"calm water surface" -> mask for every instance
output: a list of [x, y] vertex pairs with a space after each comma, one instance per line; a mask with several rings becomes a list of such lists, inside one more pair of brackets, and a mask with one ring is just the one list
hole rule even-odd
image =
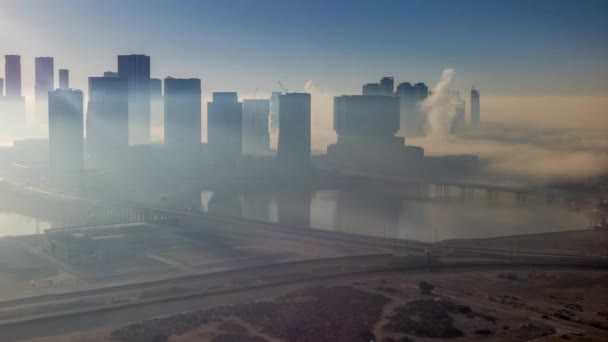
[[259, 192], [239, 193], [220, 193], [204, 190], [200, 194], [200, 204], [198, 201], [198, 193], [169, 195], [163, 205], [176, 208], [198, 209], [215, 214], [240, 217], [301, 227], [310, 227], [366, 235], [433, 242], [447, 239], [482, 238], [584, 229], [590, 228], [588, 222], [583, 214], [562, 206], [539, 203], [520, 205], [506, 199], [496, 204], [490, 204], [483, 201], [464, 202], [453, 200], [446, 201], [432, 200], [408, 200], [380, 194], [374, 195], [336, 190], [325, 190], [308, 192], [270, 193]]
[[[464, 202], [453, 200], [449, 201], [429, 200], [406, 200], [384, 194], [374, 194], [334, 190], [267, 192], [263, 191], [235, 192], [219, 192], [186, 188], [168, 193], [155, 190], [133, 192], [131, 200], [145, 205], [183, 210], [198, 210], [213, 214], [239, 217], [283, 224], [304, 229], [311, 227], [334, 231], [374, 236], [425, 241], [431, 242], [450, 239], [481, 238], [583, 229], [590, 225], [582, 214], [564, 207], [539, 204], [520, 205], [506, 201], [496, 204], [489, 204], [483, 201]], [[37, 216], [39, 207], [16, 212], [0, 204], [0, 236], [36, 234], [54, 226], [59, 227], [69, 225], [70, 219], [66, 213], [65, 218], [55, 215]]]

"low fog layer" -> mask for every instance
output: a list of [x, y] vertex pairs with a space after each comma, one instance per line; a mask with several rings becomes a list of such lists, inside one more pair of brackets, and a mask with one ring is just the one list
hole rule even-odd
[[[470, 107], [469, 89], [452, 89], [452, 83], [457, 74], [453, 69], [445, 69], [435, 84], [430, 85], [433, 92], [422, 106], [428, 116], [430, 133], [426, 137], [406, 139], [406, 144], [424, 147], [427, 155], [456, 154], [477, 154], [487, 162], [486, 170], [499, 176], [510, 177], [538, 182], [578, 179], [600, 175], [608, 172], [608, 138], [605, 133], [608, 129], [608, 120], [606, 110], [608, 106], [608, 97], [592, 96], [485, 96], [481, 89], [481, 126], [459, 137], [448, 134], [448, 124], [454, 114], [455, 103], [448, 92], [452, 90], [460, 91], [460, 96], [466, 100], [467, 121]], [[304, 89], [313, 94], [313, 128], [313, 148], [317, 154], [324, 153], [328, 144], [335, 142], [336, 138], [333, 128], [333, 95], [325, 91], [309, 80]]]
[[[460, 91], [460, 95], [466, 102], [467, 121], [470, 108], [469, 89], [453, 89], [453, 82], [458, 73], [452, 69], [446, 69], [439, 76], [437, 81], [429, 85], [433, 92], [422, 105], [428, 117], [430, 134], [423, 138], [406, 138], [406, 144], [424, 147], [426, 155], [457, 154], [478, 154], [486, 163], [486, 170], [498, 176], [544, 182], [549, 181], [584, 178], [604, 174], [608, 169], [608, 122], [606, 110], [608, 103], [608, 96], [486, 96], [481, 88], [481, 125], [475, 130], [471, 130], [458, 137], [448, 134], [448, 124], [454, 114], [453, 97], [448, 95], [449, 91]], [[336, 135], [333, 129], [333, 97], [338, 95], [325, 90], [323, 86], [308, 80], [302, 90], [312, 94], [312, 146], [314, 155], [325, 154], [328, 145], [336, 142]], [[44, 124], [35, 114], [33, 99], [29, 96], [26, 103], [28, 128], [27, 137], [42, 137], [46, 135]], [[159, 108], [152, 107], [153, 141], [162, 142], [162, 104]], [[9, 145], [14, 138], [24, 138], [11, 136], [11, 123], [4, 122], [0, 145]], [[206, 119], [206, 105], [202, 105], [202, 122], [203, 142], [207, 140]], [[271, 135], [271, 146], [276, 149], [277, 132]], [[203, 104], [211, 100], [205, 93]], [[253, 97], [240, 95], [239, 100]], [[265, 95], [257, 94], [256, 99]], [[406, 81], [397, 79], [396, 83]]]

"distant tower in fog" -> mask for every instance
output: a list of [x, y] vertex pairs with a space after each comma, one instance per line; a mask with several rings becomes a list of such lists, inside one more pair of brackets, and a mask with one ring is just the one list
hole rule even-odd
[[150, 95], [151, 99], [158, 99], [162, 97], [162, 79], [152, 78], [150, 80]]
[[6, 96], [12, 98], [19, 98], [22, 96], [21, 89], [21, 70], [20, 55], [5, 55], [5, 70], [6, 92]]
[[129, 94], [129, 138], [130, 144], [149, 144], [151, 139], [151, 114], [150, 91], [150, 57], [146, 55], [120, 55], [118, 58], [118, 73], [119, 77], [128, 80]]
[[428, 97], [428, 87], [423, 83], [417, 83], [413, 85], [407, 81], [399, 84], [395, 93], [400, 99], [400, 133], [406, 137], [424, 136], [426, 132], [426, 116], [421, 107], [421, 103]]
[[83, 94], [81, 90], [64, 89], [60, 89], [49, 92], [48, 96], [49, 118], [49, 167], [51, 172], [58, 173], [68, 172], [71, 173], [78, 173], [84, 167], [83, 116]]
[[3, 97], [4, 95], [4, 79], [2, 78], [0, 78], [0, 97]]
[[381, 84], [377, 83], [368, 83], [363, 85], [362, 90], [362, 95], [366, 95], [369, 96], [373, 95], [375, 96], [380, 95], [384, 95], [384, 89], [383, 89]]
[[455, 110], [454, 115], [450, 124], [449, 130], [451, 134], [457, 135], [462, 133], [466, 127], [466, 118], [465, 101], [460, 97], [459, 92], [451, 92], [450, 96], [451, 96], [455, 105]]
[[238, 102], [238, 97], [236, 92], [213, 92], [213, 102], [208, 102], [207, 129], [207, 148], [210, 155], [217, 160], [231, 161], [239, 158], [242, 153], [242, 103]]
[[243, 101], [243, 154], [263, 155], [268, 154], [270, 147], [269, 122], [270, 101], [266, 99], [247, 99]]
[[37, 103], [39, 99], [46, 102], [47, 96], [48, 98], [48, 93], [54, 89], [54, 61], [53, 57], [35, 57], [35, 92]]
[[368, 83], [363, 85], [362, 90], [362, 95], [371, 95], [378, 96], [376, 95], [385, 96], [394, 96], [394, 77], [382, 77], [379, 83]]
[[123, 153], [127, 150], [129, 141], [128, 116], [128, 83], [126, 79], [111, 77], [89, 77], [89, 98], [86, 122], [87, 154], [91, 159], [95, 167], [104, 168], [113, 166], [120, 162]]
[[103, 77], [118, 78], [119, 76], [118, 72], [111, 71], [107, 71], [103, 73]]
[[279, 114], [280, 118], [279, 127], [279, 137], [277, 153], [277, 160], [285, 165], [297, 167], [310, 165], [311, 159], [311, 95], [307, 93], [288, 93], [279, 96]]
[[278, 131], [279, 125], [279, 96], [283, 93], [279, 92], [272, 92], [272, 94], [270, 100], [270, 129], [273, 133]]
[[471, 126], [476, 126], [479, 124], [480, 120], [480, 95], [478, 89], [477, 91], [474, 87], [471, 89], [470, 98], [470, 122]]
[[383, 77], [380, 82], [380, 85], [384, 96], [393, 96], [394, 94], [394, 78], [392, 77]]
[[69, 70], [67, 69], [59, 69], [59, 89], [64, 89], [62, 90], [69, 89]]
[[186, 79], [178, 79], [169, 77], [164, 80], [165, 95], [164, 102], [164, 124], [165, 144], [172, 147], [187, 148], [200, 148], [201, 144], [201, 80], [196, 78]]

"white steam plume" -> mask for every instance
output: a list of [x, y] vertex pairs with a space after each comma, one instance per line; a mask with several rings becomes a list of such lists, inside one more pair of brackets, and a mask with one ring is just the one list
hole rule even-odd
[[429, 138], [436, 141], [447, 141], [449, 138], [449, 130], [450, 124], [455, 114], [455, 100], [450, 91], [450, 89], [455, 73], [454, 69], [449, 68], [443, 70], [440, 80], [434, 87], [431, 94], [423, 101], [422, 108], [427, 116]]

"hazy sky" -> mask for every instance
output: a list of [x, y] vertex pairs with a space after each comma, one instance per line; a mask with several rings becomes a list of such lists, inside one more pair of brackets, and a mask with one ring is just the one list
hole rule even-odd
[[301, 90], [308, 79], [330, 93], [358, 93], [362, 83], [376, 80], [382, 76], [395, 76], [397, 81], [422, 81], [432, 84], [445, 67], [457, 69], [456, 89], [466, 90], [473, 84], [486, 95], [607, 95], [608, 89], [608, 1], [481, 0], [411, 1], [350, 1], [197, 0], [0, 0], [0, 54], [22, 54], [25, 93], [32, 93], [34, 56], [54, 55], [56, 68], [70, 68], [73, 87], [86, 89], [86, 77], [116, 69], [116, 54], [141, 53], [152, 55], [152, 76], [202, 77], [205, 97], [212, 91], [233, 90], [251, 94], [258, 88], [258, 96], [277, 88], [277, 80], [281, 80], [289, 90]]

